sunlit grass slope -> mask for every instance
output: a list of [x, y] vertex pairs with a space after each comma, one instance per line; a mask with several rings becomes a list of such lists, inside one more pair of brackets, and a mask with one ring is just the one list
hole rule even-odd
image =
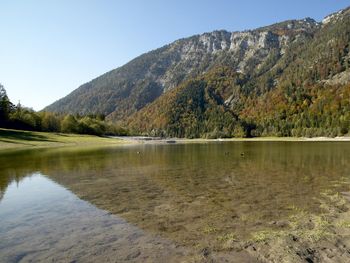
[[19, 148], [42, 147], [50, 147], [73, 146], [86, 146], [111, 145], [120, 144], [124, 142], [119, 139], [86, 135], [67, 134], [57, 133], [51, 133], [39, 132], [16, 130], [0, 129], [0, 150], [13, 149]]

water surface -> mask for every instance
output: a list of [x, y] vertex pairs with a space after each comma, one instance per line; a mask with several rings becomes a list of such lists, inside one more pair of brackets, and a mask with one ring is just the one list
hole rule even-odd
[[295, 212], [300, 210], [315, 214], [322, 213], [319, 200], [325, 192], [349, 192], [350, 166], [350, 142], [221, 142], [205, 144], [141, 145], [102, 148], [98, 149], [65, 149], [16, 152], [0, 155], [0, 261], [46, 261], [53, 259], [60, 261], [92, 261], [100, 259], [111, 262], [132, 261], [162, 261], [166, 258], [177, 262], [183, 260], [200, 260], [209, 253], [217, 259], [244, 257], [244, 251], [235, 254], [224, 246], [228, 240], [235, 241], [249, 240], [258, 231], [282, 227], [277, 222], [281, 222]]

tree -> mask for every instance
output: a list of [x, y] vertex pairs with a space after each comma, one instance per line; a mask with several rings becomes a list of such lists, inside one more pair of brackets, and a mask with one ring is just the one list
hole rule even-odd
[[106, 128], [102, 121], [101, 121], [86, 116], [81, 119], [80, 119], [78, 124], [79, 126], [79, 133], [86, 134], [97, 135], [101, 135], [105, 133], [106, 129]]
[[78, 131], [78, 125], [79, 125], [76, 119], [73, 115], [69, 114], [67, 115], [66, 115], [62, 121], [61, 127], [61, 131], [67, 133], [77, 133]]
[[48, 112], [43, 112], [41, 115], [41, 126], [43, 131], [54, 132], [59, 132], [61, 128], [60, 125], [60, 120], [55, 114]]
[[9, 119], [9, 115], [11, 111], [12, 105], [8, 98], [5, 88], [0, 83], [0, 127], [6, 127], [6, 126], [8, 123]]

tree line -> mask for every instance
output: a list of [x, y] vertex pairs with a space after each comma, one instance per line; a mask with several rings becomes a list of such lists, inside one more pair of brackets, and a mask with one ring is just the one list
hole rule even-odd
[[5, 88], [0, 83], [0, 127], [4, 128], [26, 130], [37, 131], [71, 133], [97, 135], [97, 136], [108, 135], [127, 135], [127, 130], [112, 123], [106, 120], [103, 114], [80, 115], [64, 114], [41, 111], [37, 112], [29, 108], [23, 106], [19, 103], [15, 106], [8, 98]]

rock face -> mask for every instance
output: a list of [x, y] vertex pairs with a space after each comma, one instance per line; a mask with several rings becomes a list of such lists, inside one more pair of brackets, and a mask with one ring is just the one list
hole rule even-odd
[[326, 25], [330, 23], [334, 23], [344, 18], [345, 16], [350, 14], [350, 8], [346, 8], [346, 9], [341, 10], [335, 13], [329, 15], [325, 17], [322, 21], [322, 25]]
[[199, 76], [217, 66], [228, 66], [237, 72], [248, 75], [258, 72], [267, 63], [271, 68], [281, 59], [292, 44], [301, 43], [312, 37], [322, 25], [309, 18], [301, 20], [292, 20], [253, 30], [241, 32], [216, 31], [178, 40], [170, 44], [140, 56], [121, 67], [111, 71], [81, 86], [70, 94], [49, 106], [44, 110], [56, 112], [88, 114], [86, 113], [102, 113], [114, 120], [122, 120], [141, 109], [169, 90], [179, 85], [184, 80]]

